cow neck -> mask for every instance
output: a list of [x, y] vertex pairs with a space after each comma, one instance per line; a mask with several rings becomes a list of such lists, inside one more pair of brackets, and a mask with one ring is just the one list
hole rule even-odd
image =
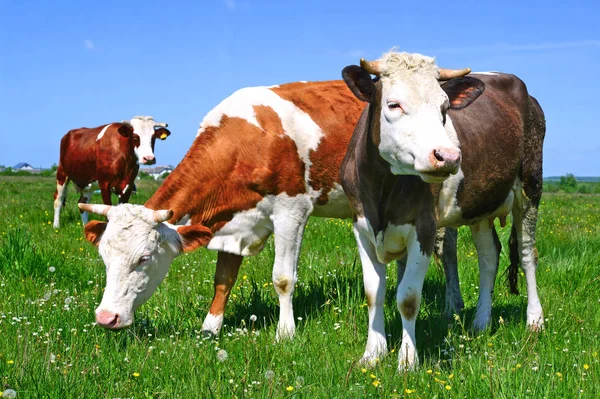
[[[365, 214], [376, 234], [381, 231], [385, 231], [389, 224], [399, 225], [410, 224], [415, 226], [422, 251], [428, 254], [432, 253], [436, 227], [434, 195], [439, 189], [439, 185], [431, 185], [424, 182], [420, 177], [411, 175], [394, 175], [391, 171], [390, 166], [380, 155], [378, 146], [379, 142], [380, 107], [369, 105], [369, 109], [365, 141], [365, 156], [360, 156], [357, 166], [361, 189], [361, 199], [363, 203], [367, 202], [372, 205], [364, 207]], [[363, 195], [362, 187], [367, 188]]]

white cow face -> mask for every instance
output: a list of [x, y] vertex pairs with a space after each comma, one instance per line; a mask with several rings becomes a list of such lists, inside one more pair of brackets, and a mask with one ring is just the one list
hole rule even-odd
[[[438, 82], [439, 71], [432, 58], [416, 54], [389, 52], [377, 64], [377, 72], [369, 71], [357, 66], [345, 67], [343, 74], [345, 81], [358, 98], [370, 102], [373, 109], [371, 124], [373, 139], [382, 158], [389, 163], [392, 174], [419, 175], [426, 183], [442, 182], [452, 174], [456, 174], [460, 166], [461, 152], [458, 142], [454, 134], [450, 135], [445, 129], [446, 113], [453, 104]], [[380, 78], [378, 83], [372, 82], [369, 72], [378, 74]]]
[[124, 204], [112, 207], [102, 205], [80, 204], [80, 208], [92, 212], [104, 214], [108, 217], [108, 222], [91, 221], [85, 227], [85, 235], [87, 240], [97, 245], [106, 267], [106, 285], [102, 300], [96, 311], [96, 320], [100, 326], [111, 329], [120, 329], [130, 326], [133, 322], [134, 311], [149, 299], [166, 275], [174, 258], [180, 254], [206, 245], [211, 237], [211, 231], [203, 226], [177, 226], [164, 222], [172, 217], [172, 211], [153, 211], [141, 205]]
[[[165, 139], [171, 133], [164, 127], [168, 127], [166, 123], [155, 122], [151, 116], [137, 116], [128, 121], [121, 122], [131, 127], [134, 141], [134, 151], [139, 164], [151, 165], [156, 163], [154, 152], [154, 143], [156, 138]], [[157, 128], [160, 128], [160, 134], [157, 134]]]

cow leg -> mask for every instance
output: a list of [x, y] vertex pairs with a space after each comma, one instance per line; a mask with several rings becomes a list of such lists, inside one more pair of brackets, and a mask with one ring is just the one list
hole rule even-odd
[[464, 303], [461, 294], [458, 276], [457, 255], [457, 229], [453, 228], [442, 228], [437, 231], [435, 251], [437, 256], [440, 258], [444, 269], [446, 289], [445, 300], [445, 307], [444, 314], [447, 320], [451, 320], [455, 314], [460, 314], [464, 308]]
[[424, 254], [421, 249], [421, 245], [417, 238], [416, 230], [413, 228], [408, 236], [407, 245], [408, 253], [405, 272], [401, 282], [398, 287], [396, 299], [398, 308], [401, 314], [402, 322], [402, 339], [399, 351], [398, 368], [401, 371], [414, 369], [418, 363], [416, 344], [415, 326], [420, 306], [422, 289], [429, 262], [430, 257]]
[[237, 279], [239, 269], [243, 259], [243, 256], [228, 253], [220, 251], [218, 253], [216, 269], [214, 279], [214, 296], [209, 311], [202, 325], [202, 332], [212, 335], [217, 335], [220, 331], [222, 327], [225, 307], [228, 301], [231, 290]]
[[538, 211], [537, 207], [533, 202], [526, 198], [521, 189], [517, 191], [515, 197], [515, 205], [512, 212], [513, 216], [513, 222], [516, 227], [518, 246], [518, 250], [522, 268], [526, 278], [528, 298], [527, 315], [527, 325], [533, 331], [538, 331], [542, 329], [544, 324], [543, 313], [537, 290], [536, 274], [538, 259], [535, 236]]
[[57, 181], [56, 190], [54, 196], [54, 218], [53, 227], [57, 230], [60, 226], [60, 216], [61, 210], [65, 203], [67, 192], [67, 187], [69, 183], [69, 178], [64, 172], [62, 165], [59, 165], [57, 172]]
[[[90, 184], [83, 188], [77, 188], [80, 193], [79, 203], [91, 203], [93, 191], [92, 186], [91, 182]], [[83, 225], [85, 226], [89, 221], [89, 215], [87, 211], [80, 210]]]
[[101, 193], [102, 200], [105, 205], [112, 205], [111, 191], [110, 184], [107, 182], [99, 182], [99, 185]]
[[271, 218], [273, 223], [275, 258], [272, 275], [272, 279], [275, 290], [279, 297], [280, 313], [276, 336], [277, 341], [294, 337], [295, 331], [295, 325], [292, 300], [297, 278], [297, 265], [305, 226], [313, 207], [309, 199], [304, 200], [302, 196], [296, 196], [276, 203]]
[[[374, 246], [366, 236], [360, 233], [355, 223], [354, 231], [362, 266], [363, 278], [365, 294], [368, 308], [368, 335], [365, 351], [360, 361], [362, 364], [375, 365], [378, 361], [388, 353], [384, 322], [384, 305], [386, 285], [386, 265], [378, 261]], [[399, 279], [404, 280], [400, 275]]]
[[118, 195], [119, 199], [119, 204], [128, 203], [131, 195], [133, 187], [133, 183], [132, 183], [125, 186], [120, 194]]
[[471, 232], [477, 250], [480, 276], [479, 277], [479, 298], [473, 323], [473, 330], [480, 331], [486, 328], [491, 323], [492, 300], [496, 275], [498, 267], [501, 245], [494, 227], [490, 227], [488, 219], [471, 226]]

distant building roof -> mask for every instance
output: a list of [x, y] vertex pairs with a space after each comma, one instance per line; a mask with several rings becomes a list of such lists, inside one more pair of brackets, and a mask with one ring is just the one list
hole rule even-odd
[[21, 169], [26, 168], [33, 169], [33, 167], [29, 164], [25, 162], [22, 162], [17, 164], [12, 168], [15, 169]]
[[174, 168], [173, 166], [169, 165], [161, 165], [150, 168], [143, 168], [140, 170], [146, 173], [153, 174], [161, 173], [168, 169], [169, 170], [173, 170]]

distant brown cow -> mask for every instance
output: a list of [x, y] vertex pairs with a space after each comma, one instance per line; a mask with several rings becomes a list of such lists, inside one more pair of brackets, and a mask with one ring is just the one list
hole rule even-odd
[[[66, 189], [69, 181], [73, 181], [77, 189], [81, 194], [79, 202], [84, 203], [90, 202], [92, 194], [91, 184], [97, 180], [104, 204], [110, 205], [112, 191], [119, 196], [119, 203], [127, 203], [131, 194], [135, 179], [138, 173], [140, 163], [150, 165], [155, 163], [154, 144], [157, 138], [165, 140], [170, 134], [166, 123], [155, 122], [151, 116], [137, 116], [128, 121], [113, 123], [93, 128], [80, 128], [69, 131], [61, 140], [60, 157], [57, 173], [57, 187], [54, 197], [54, 227], [58, 228], [60, 224], [59, 220], [61, 208], [64, 204], [66, 196]], [[82, 212], [83, 224], [87, 223], [88, 218], [87, 212]]]

